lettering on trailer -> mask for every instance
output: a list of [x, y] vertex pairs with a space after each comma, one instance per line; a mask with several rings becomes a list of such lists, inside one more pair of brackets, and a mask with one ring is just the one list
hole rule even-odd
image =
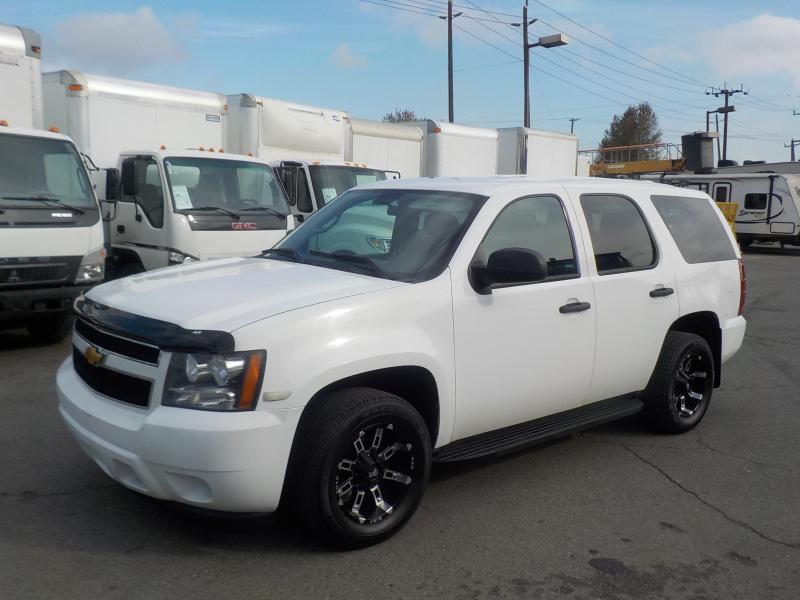
[[231, 222], [231, 228], [235, 230], [256, 230], [257, 228], [256, 223], [246, 222]]

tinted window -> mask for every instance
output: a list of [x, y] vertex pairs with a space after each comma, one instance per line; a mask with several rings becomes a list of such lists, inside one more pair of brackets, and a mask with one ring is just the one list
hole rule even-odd
[[761, 193], [749, 193], [745, 195], [744, 208], [750, 210], [765, 210], [767, 207], [767, 194]]
[[580, 200], [589, 229], [598, 272], [602, 274], [624, 270], [646, 268], [655, 264], [656, 260], [655, 246], [645, 222], [636, 205], [629, 198], [607, 195], [583, 195]]
[[332, 165], [314, 165], [309, 167], [309, 171], [315, 196], [319, 207], [331, 201], [346, 191], [360, 185], [385, 180], [386, 176], [385, 172], [379, 170], [359, 167]]
[[736, 254], [725, 229], [725, 225], [720, 221], [717, 209], [701, 198], [692, 198], [673, 196], [652, 196], [652, 202], [669, 230], [684, 259], [689, 263], [698, 263], [736, 259]]
[[301, 212], [313, 212], [314, 208], [312, 202], [306, 174], [303, 169], [297, 169], [297, 180], [296, 203], [297, 209]]
[[147, 157], [135, 157], [126, 159], [125, 163], [133, 166], [122, 168], [133, 168], [137, 192], [135, 196], [127, 196], [123, 194], [120, 199], [121, 201], [136, 202], [152, 226], [158, 228], [163, 227], [163, 193], [158, 166], [154, 159]]
[[571, 235], [560, 200], [552, 196], [524, 198], [514, 201], [501, 212], [487, 233], [476, 254], [475, 262], [485, 266], [490, 254], [497, 250], [509, 248], [521, 248], [531, 250], [538, 254], [540, 260], [547, 268], [548, 277], [572, 276], [578, 273]]
[[728, 185], [720, 185], [715, 188], [715, 202], [728, 202]]

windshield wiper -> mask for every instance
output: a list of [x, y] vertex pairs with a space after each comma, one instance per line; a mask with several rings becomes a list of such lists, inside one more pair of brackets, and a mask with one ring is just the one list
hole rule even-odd
[[23, 201], [48, 202], [52, 203], [59, 207], [70, 210], [78, 214], [85, 214], [85, 210], [68, 204], [56, 198], [43, 195], [32, 195], [30, 196], [2, 196], [1, 198], [6, 200]]
[[202, 207], [194, 207], [182, 210], [181, 212], [198, 211], [216, 211], [222, 214], [226, 214], [235, 220], [240, 220], [240, 215], [234, 212], [227, 209], [221, 207], [211, 206], [204, 206]]
[[249, 207], [247, 208], [240, 209], [240, 212], [269, 212], [278, 216], [283, 217], [287, 217], [287, 214], [281, 212], [275, 209], [268, 207]]
[[366, 256], [353, 254], [341, 254], [320, 252], [320, 251], [309, 250], [309, 254], [328, 258], [337, 261], [350, 263], [359, 266], [365, 267], [373, 273], [381, 277], [391, 279], [383, 269], [372, 259]]
[[292, 259], [295, 262], [302, 263], [304, 262], [301, 255], [296, 249], [290, 248], [270, 248], [263, 251], [259, 256], [265, 256], [269, 254], [275, 254], [279, 256]]

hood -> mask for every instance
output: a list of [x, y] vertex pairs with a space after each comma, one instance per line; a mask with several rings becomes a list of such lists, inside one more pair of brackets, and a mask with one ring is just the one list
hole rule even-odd
[[87, 295], [92, 300], [119, 310], [176, 324], [186, 329], [212, 329], [230, 332], [249, 323], [281, 313], [312, 305], [407, 284], [343, 271], [264, 258], [231, 258], [165, 268], [107, 283], [92, 289]]

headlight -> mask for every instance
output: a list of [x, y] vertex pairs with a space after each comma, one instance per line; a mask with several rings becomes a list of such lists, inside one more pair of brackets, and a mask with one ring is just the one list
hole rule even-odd
[[186, 263], [190, 263], [199, 260], [194, 257], [175, 250], [170, 250], [168, 254], [168, 261], [169, 265], [174, 265]]
[[238, 411], [251, 410], [255, 408], [263, 374], [266, 356], [265, 350], [221, 354], [173, 353], [167, 374], [162, 401], [162, 405], [202, 410], [223, 411]]
[[84, 256], [81, 262], [75, 281], [77, 283], [83, 283], [98, 282], [103, 280], [105, 272], [105, 268], [106, 250], [102, 246], [101, 248]]

